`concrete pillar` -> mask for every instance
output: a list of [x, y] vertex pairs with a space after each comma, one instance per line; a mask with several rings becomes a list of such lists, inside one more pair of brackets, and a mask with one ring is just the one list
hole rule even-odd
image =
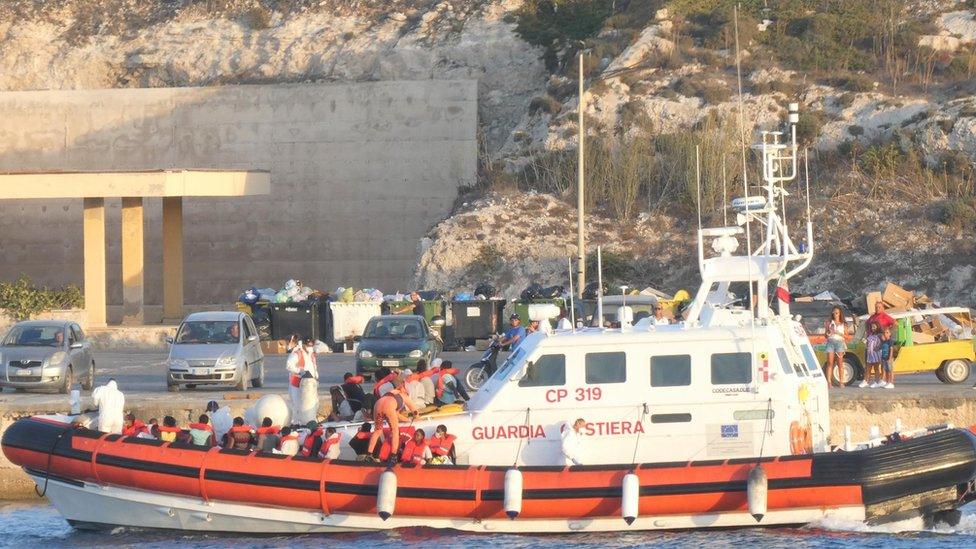
[[105, 232], [105, 205], [104, 198], [84, 198], [83, 226], [84, 254], [84, 293], [87, 322], [90, 327], [102, 327], [106, 325], [106, 255]]
[[179, 322], [183, 316], [183, 277], [184, 273], [183, 254], [183, 220], [182, 197], [163, 197], [162, 229], [163, 233], [163, 322]]
[[123, 197], [122, 202], [122, 218], [121, 223], [122, 243], [123, 324], [142, 324], [144, 320], [144, 216], [143, 199], [139, 197]]

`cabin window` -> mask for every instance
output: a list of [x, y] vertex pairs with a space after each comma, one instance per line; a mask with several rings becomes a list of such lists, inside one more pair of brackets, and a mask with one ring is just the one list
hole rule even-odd
[[711, 355], [711, 380], [713, 385], [747, 384], [752, 382], [752, 367], [751, 354], [746, 352], [741, 352], [737, 353], [718, 353]]
[[601, 352], [599, 353], [587, 353], [585, 357], [585, 379], [587, 384], [621, 383], [626, 381], [626, 354], [622, 352]]
[[545, 355], [541, 356], [534, 362], [530, 362], [526, 370], [526, 375], [517, 383], [521, 387], [533, 387], [556, 386], [565, 385], [566, 378], [565, 365], [565, 355], [560, 354], [558, 355]]
[[812, 349], [809, 345], [802, 345], [801, 348], [802, 353], [806, 361], [806, 364], [811, 376], [817, 377], [823, 375], [821, 374], [820, 365]]
[[733, 416], [736, 421], [753, 420], [772, 420], [775, 416], [775, 411], [771, 409], [758, 409], [754, 410], [742, 410], [734, 411]]
[[778, 347], [776, 351], [784, 373], [789, 375], [794, 373], [791, 363], [785, 349]]
[[692, 418], [690, 413], [673, 413], [669, 414], [651, 414], [651, 422], [656, 424], [667, 423], [679, 423], [690, 422]]
[[665, 355], [651, 357], [651, 387], [663, 387], [686, 386], [691, 385], [691, 359], [690, 355]]

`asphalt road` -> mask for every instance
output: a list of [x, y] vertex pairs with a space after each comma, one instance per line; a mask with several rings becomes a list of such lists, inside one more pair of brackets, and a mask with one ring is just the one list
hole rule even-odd
[[[102, 352], [96, 354], [96, 386], [103, 384], [111, 377], [116, 379], [121, 389], [130, 398], [142, 396], [159, 398], [167, 395], [165, 353], [136, 353]], [[832, 397], [844, 400], [867, 398], [873, 400], [890, 395], [894, 397], [919, 396], [963, 396], [976, 398], [976, 391], [970, 388], [976, 376], [970, 378], [970, 382], [959, 385], [949, 385], [939, 382], [933, 374], [902, 375], [896, 379], [896, 388], [891, 390], [847, 388], [832, 389]], [[326, 394], [326, 387], [341, 383], [343, 374], [355, 371], [354, 356], [350, 353], [319, 355], [318, 363], [321, 393]], [[287, 392], [287, 379], [285, 367], [286, 355], [270, 355], [265, 357], [266, 377], [265, 387], [261, 389], [249, 389], [249, 393], [274, 393], [283, 394]], [[204, 386], [191, 390], [183, 389], [177, 398], [219, 399], [223, 395], [234, 391], [228, 386]], [[5, 389], [0, 402], [15, 406], [20, 402], [26, 404], [42, 400], [50, 400], [53, 395], [45, 395], [14, 391]], [[481, 357], [481, 351], [475, 352], [446, 352], [441, 356], [463, 371]]]
[[[139, 353], [95, 352], [96, 371], [96, 386], [103, 384], [110, 378], [116, 379], [120, 389], [127, 394], [152, 393], [166, 393], [166, 353]], [[329, 386], [342, 383], [343, 373], [355, 371], [355, 359], [352, 353], [320, 354], [317, 359], [320, 385], [324, 390]], [[248, 393], [287, 393], [287, 373], [285, 369], [286, 355], [267, 355], [265, 359], [265, 387], [261, 389], [249, 388]], [[440, 356], [445, 360], [451, 360], [462, 372], [471, 364], [479, 360], [482, 352], [446, 352]], [[181, 393], [189, 395], [205, 395], [210, 392], [217, 396], [234, 390], [229, 386], [201, 385], [194, 390], [182, 389]], [[21, 395], [29, 397], [29, 393], [16, 393], [6, 388], [3, 394], [9, 402]]]

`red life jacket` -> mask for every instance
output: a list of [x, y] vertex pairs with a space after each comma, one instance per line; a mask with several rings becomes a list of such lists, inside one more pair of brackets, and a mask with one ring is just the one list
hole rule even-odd
[[301, 455], [306, 456], [306, 457], [311, 456], [314, 444], [315, 444], [315, 439], [319, 438], [324, 432], [323, 428], [320, 427], [316, 429], [305, 438], [303, 445], [300, 451]]
[[354, 438], [360, 440], [367, 439], [371, 438], [372, 433], [370, 432], [366, 432], [358, 431], [354, 437]]
[[193, 429], [205, 431], [213, 432], [212, 426], [210, 424], [200, 423], [192, 423], [188, 425], [188, 429]]
[[136, 418], [131, 426], [124, 428], [122, 434], [127, 437], [133, 437], [137, 436], [141, 433], [150, 433], [149, 427]]
[[428, 447], [426, 440], [418, 445], [412, 437], [403, 448], [401, 459], [401, 462], [406, 463], [412, 463], [420, 465], [424, 458], [424, 449]]
[[344, 379], [344, 384], [348, 383], [357, 385], [363, 383], [365, 380], [363, 376], [359, 375], [355, 376], [352, 376], [345, 380]]
[[385, 384], [395, 379], [398, 375], [391, 373], [385, 377], [375, 383], [373, 390], [374, 393], [377, 397], [384, 396], [379, 394], [380, 388]]
[[432, 454], [438, 456], [448, 456], [456, 439], [456, 435], [447, 434], [444, 438], [432, 437], [428, 441]]
[[[297, 365], [302, 373], [305, 371], [305, 353], [299, 348], [292, 352], [298, 352], [298, 361]], [[301, 380], [301, 374], [290, 373], [289, 382], [292, 387], [299, 387]], [[315, 353], [311, 353], [311, 361], [313, 365], [316, 365]]]
[[436, 395], [438, 398], [442, 398], [445, 387], [443, 379], [445, 374], [449, 374], [456, 377], [459, 372], [458, 368], [448, 368], [440, 370], [437, 380], [436, 385]]
[[241, 426], [234, 426], [227, 432], [230, 439], [230, 447], [236, 449], [246, 449], [250, 446], [252, 435], [252, 427], [245, 425]]
[[[379, 457], [381, 461], [388, 459], [392, 451], [391, 436], [391, 431], [389, 427], [383, 429], [383, 441], [380, 448]], [[411, 440], [416, 428], [412, 427], [399, 427], [400, 443], [399, 448], [403, 449], [407, 443]]]
[[324, 441], [320, 449], [319, 453], [319, 457], [326, 458], [329, 450], [332, 446], [339, 445], [341, 439], [342, 433], [337, 433]]
[[268, 427], [261, 427], [256, 430], [256, 434], [260, 435], [269, 434], [277, 434], [280, 432], [280, 428], [276, 426], [272, 426]]

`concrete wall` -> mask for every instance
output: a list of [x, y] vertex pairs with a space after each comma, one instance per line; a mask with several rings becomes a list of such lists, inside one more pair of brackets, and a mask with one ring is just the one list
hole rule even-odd
[[[186, 285], [185, 303], [227, 303], [249, 285], [278, 287], [291, 276], [323, 290], [342, 285], [377, 287], [389, 291], [408, 289], [417, 257], [417, 243], [426, 230], [449, 212], [460, 185], [471, 185], [475, 180], [477, 106], [475, 81], [399, 81], [350, 84], [250, 86], [195, 88], [14, 92], [0, 93], [0, 171], [111, 170], [198, 168], [270, 169], [273, 196], [223, 199], [187, 199], [184, 204]], [[0, 280], [26, 273], [44, 284], [82, 283], [81, 201], [0, 201]], [[146, 218], [146, 302], [161, 304], [161, 200], [148, 200]], [[107, 200], [109, 303], [120, 303], [120, 199]]]

